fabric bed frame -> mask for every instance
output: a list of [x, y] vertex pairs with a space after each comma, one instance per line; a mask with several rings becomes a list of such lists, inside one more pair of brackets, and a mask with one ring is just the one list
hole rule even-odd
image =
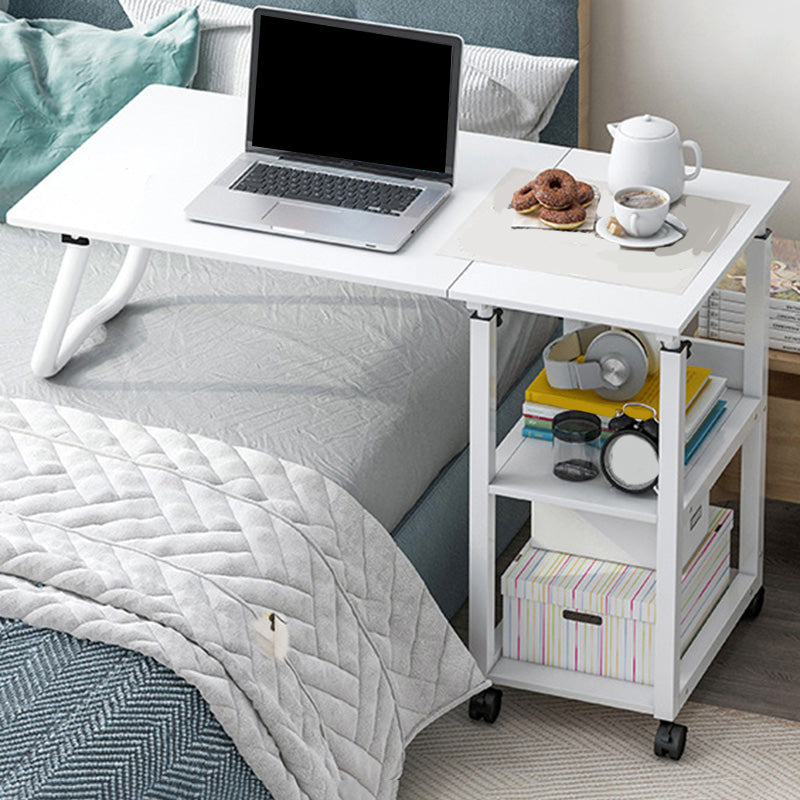
[[[587, 113], [588, 0], [499, 0], [490, 7], [478, 0], [276, 0], [268, 5], [458, 32], [469, 42], [537, 54], [581, 58], [581, 70], [571, 77], [557, 109], [541, 138], [545, 142], [569, 145], [586, 144]], [[468, 504], [467, 489], [468, 455], [466, 449], [454, 457], [391, 533], [417, 568], [448, 617], [460, 607], [466, 597], [467, 569], [466, 537]], [[128, 27], [129, 21], [115, 0], [11, 0], [8, 10], [12, 15], [30, 17], [61, 17], [77, 19], [113, 29]], [[82, 643], [79, 647], [62, 634], [53, 633], [46, 644], [38, 644], [43, 657], [55, 670], [79, 657], [97, 660], [95, 680], [103, 671], [103, 652], [112, 660], [121, 658], [112, 647]], [[232, 779], [226, 787], [224, 779], [210, 782], [204, 798], [267, 797], [249, 772], [227, 755], [219, 760]], [[193, 687], [185, 685], [157, 663], [145, 659], [150, 684], [158, 690], [189, 698], [173, 721], [198, 717], [198, 704]], [[542, 366], [538, 358], [515, 384], [498, 409], [498, 437], [502, 437], [517, 420], [525, 388]], [[499, 551], [529, 517], [529, 504], [504, 500], [497, 503]], [[31, 633], [23, 626], [8, 622], [0, 624], [0, 635], [27, 641]], [[225, 737], [211, 730], [210, 747], [226, 749]], [[100, 691], [119, 694], [121, 686], [108, 680]], [[132, 675], [136, 670], [133, 658], [122, 658]], [[251, 7], [259, 3], [231, 0], [236, 5]], [[88, 681], [91, 670], [82, 676]]]

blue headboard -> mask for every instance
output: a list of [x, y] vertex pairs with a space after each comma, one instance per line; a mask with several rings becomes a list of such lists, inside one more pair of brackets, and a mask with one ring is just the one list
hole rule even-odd
[[[459, 33], [467, 43], [500, 47], [532, 54], [579, 58], [579, 0], [495, 0], [491, 3], [481, 0], [270, 0], [260, 3], [255, 0], [227, 0], [241, 6], [269, 5]], [[57, 17], [81, 20], [113, 29], [128, 27], [130, 23], [116, 0], [11, 0], [8, 12], [17, 17]], [[577, 70], [570, 79], [557, 109], [541, 136], [541, 141], [567, 145], [577, 145], [580, 113], [579, 101], [579, 76]]]

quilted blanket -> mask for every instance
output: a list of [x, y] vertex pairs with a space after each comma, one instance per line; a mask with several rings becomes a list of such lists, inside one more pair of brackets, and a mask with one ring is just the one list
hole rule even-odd
[[[249, 765], [277, 799], [395, 798], [406, 745], [428, 723], [488, 684], [436, 606], [418, 575], [384, 530], [350, 495], [315, 471], [260, 453], [215, 441], [33, 401], [0, 399], [0, 615], [143, 652], [196, 686]], [[289, 652], [283, 659], [267, 655], [253, 626], [270, 609], [288, 622]]]

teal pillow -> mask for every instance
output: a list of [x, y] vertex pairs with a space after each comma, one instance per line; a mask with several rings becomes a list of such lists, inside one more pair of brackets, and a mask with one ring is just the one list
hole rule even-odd
[[0, 221], [4, 220], [8, 209], [145, 87], [152, 84], [189, 86], [196, 72], [199, 40], [199, 21], [196, 9], [180, 9], [142, 26], [120, 31], [109, 31], [83, 23], [60, 20], [18, 20], [0, 11]]

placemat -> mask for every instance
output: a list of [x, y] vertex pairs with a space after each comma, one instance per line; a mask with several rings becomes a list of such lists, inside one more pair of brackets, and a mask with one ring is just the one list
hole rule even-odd
[[[682, 293], [747, 209], [747, 205], [686, 194], [672, 206], [671, 211], [688, 226], [688, 233], [684, 238], [669, 246], [642, 250], [626, 249], [603, 239], [591, 230], [563, 231], [532, 225], [509, 207], [513, 193], [535, 177], [528, 169], [512, 168], [439, 251], [442, 255], [549, 273], [672, 293]], [[600, 191], [596, 214], [601, 217], [612, 213], [613, 201], [607, 183], [584, 178], [576, 173], [575, 180], [585, 180]]]

